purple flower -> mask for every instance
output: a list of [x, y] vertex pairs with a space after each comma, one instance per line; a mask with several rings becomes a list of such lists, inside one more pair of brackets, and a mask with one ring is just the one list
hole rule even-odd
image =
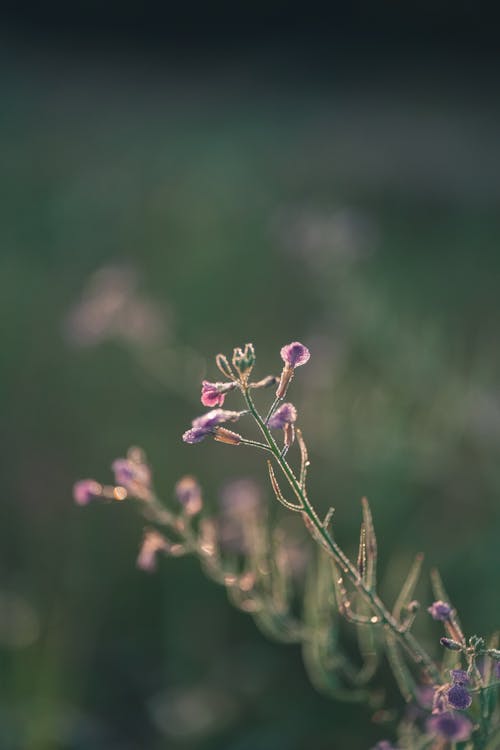
[[199, 427], [190, 429], [183, 433], [182, 438], [183, 441], [189, 444], [194, 444], [202, 441], [210, 432], [210, 431], [204, 428]]
[[470, 679], [466, 671], [459, 669], [450, 670], [451, 679], [453, 684], [457, 684], [462, 685], [469, 683]]
[[290, 403], [283, 403], [272, 415], [268, 421], [268, 426], [272, 429], [283, 429], [287, 424], [291, 424], [295, 422], [297, 418], [297, 412], [295, 407]]
[[310, 353], [307, 347], [299, 342], [293, 342], [281, 348], [280, 355], [284, 362], [293, 368], [303, 365], [310, 359]]
[[225, 399], [225, 394], [218, 389], [218, 384], [204, 380], [202, 383], [201, 401], [204, 406], [211, 407], [217, 406], [222, 407]]
[[215, 427], [228, 421], [237, 421], [240, 416], [240, 412], [224, 410], [222, 409], [214, 409], [199, 417], [195, 418], [192, 422], [192, 427], [211, 430]]
[[169, 547], [167, 540], [159, 532], [154, 529], [148, 529], [145, 533], [142, 545], [137, 560], [137, 567], [145, 571], [152, 572], [156, 569], [156, 559], [158, 551], [168, 551]]
[[192, 428], [185, 432], [182, 437], [183, 441], [190, 444], [198, 443], [210, 434], [214, 433], [216, 427], [221, 424], [228, 421], [236, 421], [240, 416], [240, 412], [230, 411], [220, 409], [214, 409], [197, 418], [192, 421]]
[[435, 620], [442, 621], [446, 621], [449, 619], [452, 612], [453, 611], [451, 605], [441, 600], [437, 600], [428, 609], [428, 611]]
[[379, 742], [371, 749], [374, 750], [398, 750], [397, 747], [387, 740], [383, 740]]
[[141, 499], [145, 499], [149, 498], [151, 490], [151, 472], [150, 468], [145, 462], [144, 455], [140, 449], [136, 448], [131, 448], [128, 452], [126, 458], [118, 458], [113, 462], [111, 467], [114, 473], [116, 484], [123, 487], [127, 490], [128, 495]]
[[451, 707], [460, 710], [465, 710], [472, 704], [472, 699], [466, 688], [460, 683], [454, 683], [446, 692], [446, 697], [448, 702]]
[[179, 502], [183, 507], [185, 513], [189, 516], [195, 515], [202, 510], [202, 498], [200, 485], [198, 483], [192, 476], [183, 476], [177, 483], [175, 487], [175, 493]]
[[445, 712], [440, 714], [433, 716], [428, 719], [426, 724], [427, 730], [430, 734], [438, 735], [447, 740], [454, 742], [461, 741], [465, 741], [469, 739], [472, 732], [472, 723], [468, 718], [462, 715], [451, 712]]
[[102, 491], [102, 486], [96, 481], [92, 479], [84, 479], [75, 483], [73, 487], [73, 497], [76, 504], [84, 506], [89, 503], [92, 499], [101, 495]]

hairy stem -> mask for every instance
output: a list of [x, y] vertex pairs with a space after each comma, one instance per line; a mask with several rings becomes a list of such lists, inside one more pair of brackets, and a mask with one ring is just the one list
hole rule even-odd
[[318, 537], [340, 568], [373, 611], [375, 616], [374, 622], [379, 622], [390, 631], [415, 662], [425, 670], [434, 683], [440, 683], [441, 679], [439, 671], [431, 658], [426, 651], [409, 631], [402, 630], [401, 626], [385, 606], [375, 591], [367, 585], [356, 568], [332, 537], [321, 521], [315, 509], [308, 499], [307, 494], [283, 455], [267, 425], [260, 415], [255, 406], [248, 388], [243, 388], [242, 392], [249, 410], [256, 421], [263, 435], [270, 450], [302, 506], [302, 510], [313, 526]]

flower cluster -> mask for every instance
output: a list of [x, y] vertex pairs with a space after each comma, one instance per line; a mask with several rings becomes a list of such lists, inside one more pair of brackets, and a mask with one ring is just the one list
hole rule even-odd
[[[451, 743], [470, 741], [466, 750], [489, 747], [498, 723], [489, 698], [500, 679], [500, 652], [497, 638], [465, 637], [455, 608], [449, 601], [437, 571], [430, 574], [435, 600], [426, 611], [445, 631], [439, 642], [444, 647], [442, 663], [436, 662], [410, 629], [421, 608], [414, 596], [422, 564], [422, 555], [417, 555], [392, 609], [387, 608], [377, 590], [377, 541], [370, 506], [363, 497], [358, 557], [352, 559], [343, 551], [330, 531], [333, 508], [322, 518], [310, 500], [308, 489], [308, 450], [298, 423], [297, 407], [285, 398], [297, 368], [307, 363], [311, 354], [305, 345], [296, 341], [281, 347], [282, 373], [251, 381], [257, 358], [252, 343], [234, 349], [231, 360], [219, 353], [215, 361], [225, 380], [201, 382], [201, 403], [211, 410], [195, 418], [182, 437], [185, 443], [196, 444], [211, 436], [218, 442], [254, 447], [266, 453], [270, 484], [278, 502], [302, 521], [314, 544], [316, 557], [310, 566], [308, 554], [299, 559], [300, 575], [294, 574], [293, 554], [282, 528], [269, 529], [262, 493], [252, 479], [234, 480], [224, 486], [218, 517], [211, 518], [204, 509], [201, 487], [194, 477], [185, 476], [176, 483], [174, 509], [166, 508], [155, 495], [150, 467], [138, 447], [112, 462], [115, 484], [103, 485], [93, 479], [82, 480], [74, 485], [74, 500], [80, 506], [92, 501], [136, 498], [147, 523], [136, 565], [144, 571], [154, 571], [160, 555], [179, 556], [190, 553], [198, 557], [207, 575], [226, 587], [231, 603], [252, 615], [264, 632], [278, 641], [302, 644], [306, 667], [315, 687], [331, 697], [344, 696], [347, 689], [356, 697], [365, 697], [384, 714], [378, 693], [370, 693], [370, 684], [382, 654], [386, 654], [402, 693], [409, 706], [397, 744], [382, 739], [372, 750], [428, 748], [443, 750]], [[338, 612], [357, 629], [363, 662], [360, 667], [331, 635]], [[261, 414], [252, 399], [253, 390], [277, 387], [266, 413]], [[261, 437], [258, 441], [227, 429], [226, 424], [243, 423], [252, 417]], [[223, 409], [225, 398], [234, 393], [244, 400], [243, 411]], [[289, 461], [288, 452], [296, 440], [298, 451]], [[455, 657], [455, 667], [444, 677]], [[406, 659], [414, 661], [413, 669], [406, 664]]]

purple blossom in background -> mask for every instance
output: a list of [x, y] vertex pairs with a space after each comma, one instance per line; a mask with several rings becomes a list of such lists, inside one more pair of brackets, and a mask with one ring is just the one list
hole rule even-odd
[[284, 362], [293, 368], [303, 365], [310, 359], [310, 353], [307, 347], [299, 342], [293, 342], [281, 348], [280, 355]]
[[456, 683], [450, 687], [446, 694], [449, 705], [458, 710], [465, 710], [472, 704], [472, 699], [466, 688], [461, 683]]
[[76, 504], [84, 506], [90, 502], [94, 498], [101, 494], [102, 488], [98, 482], [92, 479], [84, 479], [75, 483], [73, 489], [73, 497]]
[[398, 748], [389, 741], [387, 740], [383, 740], [379, 742], [371, 749], [374, 750], [398, 750]]
[[451, 679], [453, 684], [457, 684], [462, 685], [469, 683], [470, 679], [466, 671], [459, 669], [450, 670]]
[[137, 567], [145, 571], [152, 572], [156, 569], [156, 558], [158, 551], [168, 551], [168, 543], [164, 536], [154, 529], [148, 529], [145, 533], [142, 545], [137, 560]]
[[297, 418], [297, 409], [290, 403], [285, 403], [280, 406], [268, 420], [268, 426], [272, 429], [283, 429], [287, 424], [291, 424], [295, 422]]
[[442, 621], [446, 621], [449, 619], [452, 612], [453, 611], [451, 605], [441, 600], [437, 600], [428, 609], [428, 611], [435, 620]]
[[444, 712], [429, 718], [426, 725], [427, 731], [431, 734], [438, 735], [443, 738], [453, 742], [469, 740], [472, 730], [472, 722], [465, 716], [451, 712]]
[[204, 380], [202, 383], [201, 401], [204, 406], [211, 407], [217, 406], [222, 407], [225, 399], [225, 393], [220, 390], [221, 384]]
[[202, 505], [202, 498], [200, 485], [198, 483], [192, 476], [185, 476], [178, 481], [175, 487], [175, 493], [177, 498], [187, 515], [194, 515], [201, 511]]
[[145, 464], [133, 461], [127, 458], [117, 458], [112, 464], [112, 469], [114, 473], [116, 484], [124, 486], [126, 488], [132, 488], [132, 485], [140, 485], [144, 487], [149, 487], [151, 480], [151, 473], [149, 467]]

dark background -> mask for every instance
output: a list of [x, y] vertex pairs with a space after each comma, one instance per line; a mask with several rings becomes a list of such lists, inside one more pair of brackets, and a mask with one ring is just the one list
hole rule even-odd
[[[86, 475], [110, 481], [109, 463], [134, 443], [143, 446], [151, 460], [159, 493], [170, 503], [173, 484], [182, 473], [196, 473], [212, 508], [226, 479], [253, 476], [269, 495], [260, 456], [218, 445], [184, 446], [179, 437], [200, 410], [198, 384], [202, 376], [216, 377], [211, 355], [254, 340], [261, 374], [278, 369], [280, 345], [297, 338], [310, 345], [312, 360], [297, 376], [293, 397], [312, 451], [311, 491], [320, 508], [336, 505], [337, 536], [348, 550], [355, 545], [362, 494], [371, 500], [380, 539], [382, 590], [390, 601], [415, 551], [424, 550], [429, 564], [438, 564], [469, 632], [487, 633], [499, 625], [498, 582], [500, 395], [498, 390], [500, 123], [494, 19], [475, 6], [356, 4], [324, 12], [283, 3], [259, 7], [129, 4], [21, 4], [3, 8], [1, 20], [1, 149], [0, 263], [2, 487], [0, 565], [0, 745], [7, 750], [144, 750], [240, 750], [365, 749], [395, 728], [373, 726], [368, 709], [331, 702], [317, 694], [307, 681], [297, 648], [268, 643], [248, 617], [230, 608], [222, 591], [203, 577], [194, 560], [165, 560], [153, 577], [135, 569], [143, 523], [132, 506], [75, 508], [71, 498], [72, 481]], [[387, 668], [379, 675], [390, 706], [401, 708]], [[432, 649], [439, 635], [420, 615], [421, 634]]]

